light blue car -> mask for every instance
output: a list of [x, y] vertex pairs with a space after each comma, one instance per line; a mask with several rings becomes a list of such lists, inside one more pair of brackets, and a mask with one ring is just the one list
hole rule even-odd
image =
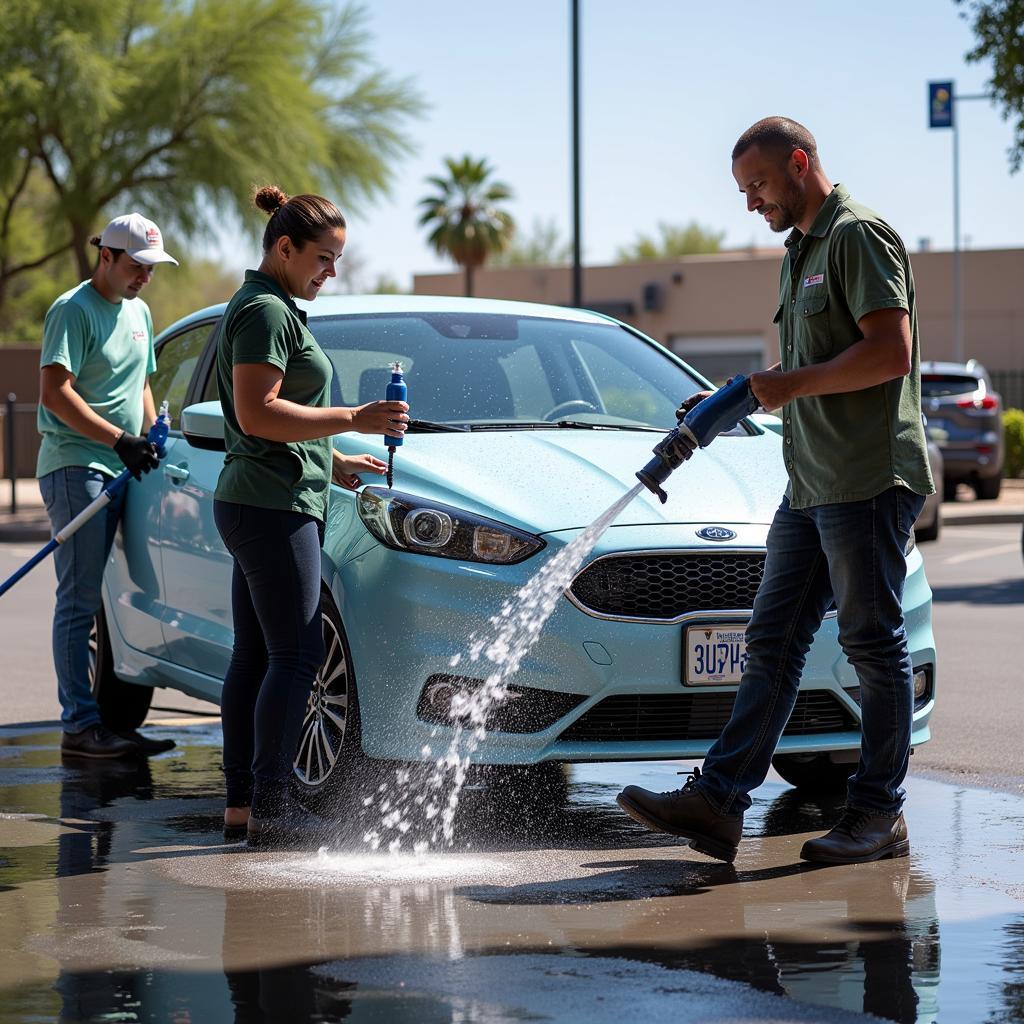
[[[324, 297], [307, 306], [310, 327], [334, 365], [333, 404], [355, 405], [383, 398], [392, 361], [405, 366], [413, 425], [397, 453], [393, 491], [377, 476], [358, 492], [333, 487], [323, 554], [323, 626], [328, 654], [316, 684], [295, 756], [296, 778], [313, 792], [339, 785], [368, 758], [415, 762], [430, 758], [452, 737], [453, 706], [483, 683], [466, 658], [453, 670], [451, 661], [549, 557], [631, 488], [682, 399], [708, 384], [671, 353], [626, 325], [595, 313], [522, 303], [413, 296]], [[667, 505], [644, 490], [601, 537], [512, 681], [510, 696], [492, 711], [474, 762], [518, 767], [563, 762], [702, 757], [728, 718], [744, 659], [743, 631], [762, 572], [767, 530], [786, 486], [779, 437], [750, 419], [694, 456], [667, 481]], [[231, 563], [214, 525], [212, 496], [223, 461], [223, 434], [213, 357], [223, 305], [196, 312], [161, 333], [152, 390], [157, 401], [168, 399], [176, 422], [161, 467], [130, 487], [123, 529], [110, 559], [96, 631], [95, 683], [104, 716], [117, 727], [140, 725], [155, 687], [168, 687], [218, 702], [232, 641], [229, 589]], [[809, 788], [841, 790], [859, 751], [859, 692], [856, 678], [838, 646], [835, 616], [829, 616], [813, 642], [798, 701], [773, 764], [788, 782]], [[936, 688], [930, 593], [919, 552], [911, 549], [904, 602], [915, 674], [914, 744], [927, 741]], [[334, 438], [339, 451], [387, 456], [382, 439], [354, 434]]]

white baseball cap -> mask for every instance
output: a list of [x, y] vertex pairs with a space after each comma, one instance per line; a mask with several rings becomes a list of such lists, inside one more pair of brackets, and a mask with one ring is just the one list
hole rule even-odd
[[164, 251], [162, 236], [157, 225], [136, 212], [113, 218], [104, 229], [100, 237], [100, 246], [124, 250], [130, 257], [140, 263], [148, 265], [167, 263], [178, 265], [178, 261]]

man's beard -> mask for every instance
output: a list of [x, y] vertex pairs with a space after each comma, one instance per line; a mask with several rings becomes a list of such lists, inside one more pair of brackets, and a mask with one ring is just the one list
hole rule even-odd
[[778, 233], [790, 231], [802, 218], [806, 210], [807, 202], [803, 192], [790, 182], [786, 185], [785, 195], [778, 201], [772, 204], [781, 216], [780, 220], [774, 223], [769, 220], [769, 227], [773, 232]]

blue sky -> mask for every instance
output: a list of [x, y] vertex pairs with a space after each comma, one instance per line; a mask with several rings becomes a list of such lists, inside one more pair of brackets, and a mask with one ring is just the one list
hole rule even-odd
[[[926, 82], [951, 77], [960, 93], [982, 92], [989, 69], [963, 60], [974, 38], [953, 0], [861, 0], [856, 4], [821, 3], [797, 9], [743, 0], [714, 4], [684, 0], [582, 0], [583, 241], [585, 263], [612, 263], [616, 248], [663, 221], [697, 221], [726, 232], [726, 246], [779, 244], [760, 218], [747, 213], [730, 173], [729, 152], [740, 132], [765, 114], [787, 114], [815, 133], [825, 170], [897, 227], [913, 251], [926, 236], [937, 249], [952, 245], [952, 133], [926, 127]], [[427, 192], [426, 175], [440, 172], [445, 155], [485, 156], [516, 193], [510, 209], [524, 230], [537, 218], [554, 219], [567, 239], [570, 226], [569, 0], [519, 0], [514, 4], [474, 0], [375, 0], [367, 7], [371, 54], [390, 74], [415, 80], [431, 108], [408, 128], [417, 152], [396, 165], [391, 196], [349, 209], [349, 246], [369, 277], [386, 272], [408, 287], [413, 273], [451, 268], [431, 251], [417, 222], [417, 200]], [[970, 102], [960, 107], [962, 234], [971, 249], [1024, 245], [1023, 176], [1010, 176], [1006, 154], [1012, 131], [988, 102]]]

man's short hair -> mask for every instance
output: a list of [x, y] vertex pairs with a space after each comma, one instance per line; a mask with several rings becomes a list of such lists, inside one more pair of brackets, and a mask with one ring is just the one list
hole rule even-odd
[[735, 144], [732, 153], [732, 161], [736, 160], [752, 147], [757, 146], [766, 154], [777, 156], [782, 161], [787, 160], [794, 150], [801, 149], [807, 154], [811, 167], [818, 167], [817, 145], [814, 137], [806, 127], [791, 119], [780, 116], [772, 116], [759, 121], [746, 130]]

